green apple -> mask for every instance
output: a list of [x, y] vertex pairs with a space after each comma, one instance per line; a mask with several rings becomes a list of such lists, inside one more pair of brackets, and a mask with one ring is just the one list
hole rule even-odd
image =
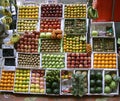
[[25, 92], [28, 92], [28, 88], [27, 89], [26, 87]]
[[16, 73], [16, 77], [19, 77], [19, 73]]
[[98, 36], [98, 31], [94, 30], [93, 30], [91, 34], [93, 35], [91, 36]]
[[18, 92], [21, 92], [21, 88], [18, 88]]
[[44, 93], [46, 91], [44, 89], [40, 89], [40, 93]]
[[20, 80], [19, 83], [20, 84], [24, 83]]
[[14, 85], [15, 89], [16, 88], [20, 86], [17, 84]]
[[18, 92], [18, 88], [14, 88], [14, 91], [17, 92]]

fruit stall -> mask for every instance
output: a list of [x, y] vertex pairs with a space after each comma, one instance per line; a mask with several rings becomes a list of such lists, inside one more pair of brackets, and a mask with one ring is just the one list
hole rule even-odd
[[[17, 41], [13, 46], [13, 44], [3, 44], [2, 46], [0, 62], [1, 60], [0, 92], [11, 92], [17, 94], [36, 94], [40, 95], [61, 96], [78, 96], [82, 97], [84, 95], [99, 95], [108, 96], [119, 95], [119, 81], [120, 81], [118, 69], [118, 61], [116, 39], [114, 22], [94, 22], [93, 23], [91, 19], [91, 25], [89, 25], [88, 18], [88, 9], [87, 4], [60, 4], [62, 3], [54, 4], [44, 4], [24, 5], [18, 7], [18, 12], [16, 28], [16, 34], [13, 36], [8, 38], [10, 41], [10, 43]], [[90, 26], [90, 31], [89, 33], [88, 26]], [[87, 35], [90, 34], [90, 37]]]

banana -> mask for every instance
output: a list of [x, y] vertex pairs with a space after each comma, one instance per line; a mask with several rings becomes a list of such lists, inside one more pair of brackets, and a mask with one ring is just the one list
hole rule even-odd
[[97, 10], [92, 8], [92, 6], [89, 6], [88, 9], [88, 18], [94, 19], [98, 18], [98, 14]]
[[5, 29], [8, 30], [10, 29], [10, 26], [7, 24], [5, 24]]
[[5, 18], [7, 23], [9, 24], [12, 23], [12, 19], [13, 18], [9, 17], [6, 16]]
[[17, 33], [15, 33], [15, 35], [14, 33], [10, 39], [10, 43], [14, 44], [18, 42], [20, 38], [20, 35]]

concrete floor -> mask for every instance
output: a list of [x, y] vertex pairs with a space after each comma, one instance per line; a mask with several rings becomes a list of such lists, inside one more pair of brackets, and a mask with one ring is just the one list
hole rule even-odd
[[81, 98], [79, 97], [69, 97], [71, 96], [64, 97], [60, 96], [56, 97], [38, 95], [20, 95], [6, 94], [0, 94], [0, 101], [120, 101], [120, 96], [109, 97], [95, 96], [85, 96]]

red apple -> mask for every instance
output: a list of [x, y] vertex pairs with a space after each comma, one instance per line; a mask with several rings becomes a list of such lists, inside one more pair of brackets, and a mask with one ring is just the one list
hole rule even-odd
[[83, 68], [83, 65], [81, 64], [79, 64], [79, 68]]
[[76, 62], [72, 60], [71, 63], [72, 64], [74, 65], [75, 63]]
[[76, 66], [72, 64], [71, 67], [72, 68], [74, 68]]
[[72, 59], [71, 58], [69, 55], [67, 58], [68, 61]]

